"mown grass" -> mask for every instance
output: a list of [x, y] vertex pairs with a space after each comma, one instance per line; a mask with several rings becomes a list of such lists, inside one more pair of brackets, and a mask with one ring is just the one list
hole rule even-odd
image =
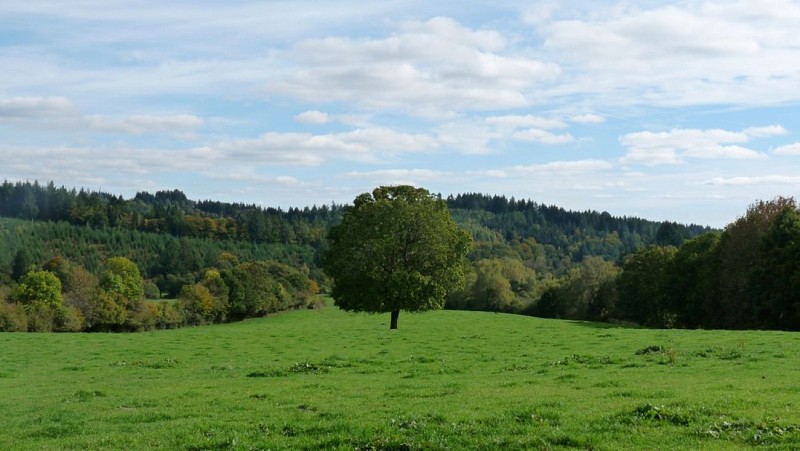
[[400, 316], [400, 330], [389, 331], [387, 315], [348, 314], [331, 307], [315, 311], [299, 311], [241, 323], [136, 334], [0, 334], [0, 449], [499, 449], [625, 449], [722, 449], [749, 448], [798, 449], [800, 441], [800, 334], [769, 332], [650, 330], [487, 313], [443, 311]]

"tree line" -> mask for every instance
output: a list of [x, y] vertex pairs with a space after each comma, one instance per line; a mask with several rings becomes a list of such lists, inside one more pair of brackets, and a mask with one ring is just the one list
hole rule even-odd
[[62, 257], [99, 276], [103, 269], [105, 261], [114, 256], [125, 256], [136, 264], [144, 278], [155, 285], [164, 297], [173, 298], [177, 296], [183, 285], [193, 283], [202, 278], [205, 269], [216, 265], [220, 254], [227, 253], [234, 255], [241, 261], [275, 261], [307, 271], [312, 278], [323, 279], [316, 267], [314, 249], [308, 245], [259, 243], [229, 240], [219, 241], [197, 238], [177, 237], [169, 234], [142, 232], [110, 227], [98, 228], [87, 226], [77, 226], [64, 222], [47, 222], [0, 218], [0, 284], [16, 281], [32, 266], [39, 266], [54, 257]]
[[771, 201], [760, 201], [751, 205], [745, 214], [727, 226], [722, 232], [705, 234], [685, 242], [679, 247], [649, 246], [634, 253], [625, 260], [617, 282], [618, 296], [616, 310], [620, 318], [655, 327], [800, 330], [800, 211], [794, 198], [778, 198]]
[[285, 212], [279, 209], [261, 207], [254, 205], [189, 200], [184, 193], [178, 190], [159, 191], [155, 193], [139, 192], [131, 199], [103, 192], [71, 189], [56, 186], [51, 182], [43, 186], [36, 182], [4, 182], [0, 187], [0, 217], [68, 223], [96, 228], [114, 228], [171, 235], [180, 237], [276, 244], [301, 244], [320, 246], [329, 227], [339, 219], [341, 207], [336, 205], [298, 209], [292, 208]]
[[596, 256], [587, 256], [558, 275], [551, 272], [539, 272], [531, 261], [512, 256], [479, 259], [468, 266], [466, 288], [450, 294], [448, 308], [499, 311], [565, 319], [621, 322], [659, 328], [767, 329], [800, 330], [800, 211], [794, 199], [780, 198], [770, 201], [759, 201], [750, 206], [746, 213], [721, 231], [711, 231], [684, 240], [677, 245], [650, 244], [641, 246], [616, 262]]
[[[57, 187], [51, 182], [46, 184], [4, 181], [0, 186], [0, 217], [49, 222], [61, 222], [98, 229], [113, 229], [166, 234], [177, 237], [216, 241], [228, 241], [307, 246], [317, 251], [325, 247], [327, 231], [341, 221], [343, 206], [335, 204], [283, 210], [239, 203], [226, 203], [208, 200], [194, 201], [178, 190], [137, 193], [131, 200], [107, 193]], [[470, 232], [478, 244], [475, 255], [484, 256], [514, 251], [508, 245], [524, 241], [548, 247], [542, 250], [550, 269], [559, 272], [586, 256], [602, 256], [609, 260], [616, 260], [640, 246], [653, 243], [678, 245], [684, 239], [710, 230], [699, 226], [662, 223], [629, 217], [615, 217], [606, 212], [574, 212], [525, 200], [473, 193], [447, 196], [446, 203], [456, 221]]]
[[206, 268], [200, 281], [183, 285], [175, 301], [158, 301], [159, 292], [152, 282], [143, 279], [136, 264], [125, 257], [112, 257], [104, 262], [99, 278], [81, 266], [59, 256], [52, 258], [40, 266], [31, 266], [13, 286], [0, 286], [0, 331], [74, 332], [81, 331], [139, 331], [235, 321], [290, 309], [312, 306], [318, 290], [317, 284], [301, 271], [281, 263], [258, 261], [241, 263], [231, 253], [221, 253], [214, 267]]
[[[706, 227], [615, 216], [599, 211], [578, 212], [502, 196], [469, 193], [441, 197], [456, 223], [472, 236], [473, 245], [465, 269], [465, 287], [447, 296], [446, 308], [510, 312], [548, 317], [629, 322], [658, 327], [791, 327], [792, 322], [777, 307], [787, 302], [763, 299], [779, 287], [764, 285], [776, 271], [792, 272], [768, 255], [780, 255], [784, 246], [773, 236], [769, 254], [763, 250], [761, 235], [732, 232], [743, 225], [715, 232]], [[329, 246], [328, 230], [340, 223], [345, 206], [337, 205], [284, 210], [237, 203], [189, 200], [182, 191], [138, 192], [131, 200], [105, 193], [71, 189], [47, 184], [5, 181], [0, 187], [0, 215], [10, 219], [0, 219], [0, 285], [6, 285], [6, 298], [30, 269], [41, 270], [47, 262], [58, 256], [101, 280], [110, 258], [122, 256], [136, 264], [151, 299], [195, 296], [202, 315], [182, 313], [182, 322], [230, 320], [262, 310], [237, 307], [229, 311], [207, 297], [200, 284], [216, 297], [208, 271], [216, 268], [221, 278], [234, 268], [220, 268], [220, 255], [237, 260], [237, 265], [279, 264], [300, 272], [320, 290], [330, 290], [330, 281], [321, 268], [321, 257]], [[760, 265], [760, 273], [744, 262], [768, 262], [773, 266]], [[763, 219], [753, 222], [766, 231], [772, 223]], [[764, 203], [794, 206], [793, 201], [784, 200]], [[651, 277], [672, 272], [657, 280]]]

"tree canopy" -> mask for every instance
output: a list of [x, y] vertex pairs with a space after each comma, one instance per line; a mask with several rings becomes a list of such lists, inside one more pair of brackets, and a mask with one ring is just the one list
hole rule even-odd
[[391, 312], [390, 328], [396, 328], [399, 311], [422, 311], [442, 308], [448, 293], [462, 287], [464, 282], [463, 262], [471, 247], [471, 239], [468, 233], [460, 229], [449, 213], [446, 202], [432, 195], [426, 189], [405, 186], [381, 186], [370, 192], [359, 195], [352, 206], [345, 209], [340, 225], [333, 226], [329, 233], [330, 247], [323, 256], [323, 268], [334, 280], [331, 294], [337, 306], [347, 311]]

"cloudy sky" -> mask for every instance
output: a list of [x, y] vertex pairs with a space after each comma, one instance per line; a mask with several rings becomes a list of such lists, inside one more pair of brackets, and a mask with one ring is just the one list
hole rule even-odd
[[306, 1], [28, 0], [0, 4], [0, 179], [37, 181], [132, 196], [138, 191], [181, 189], [191, 198], [253, 203], [284, 208], [350, 202], [356, 195], [383, 184], [414, 184], [442, 194], [472, 192], [507, 195], [574, 209], [718, 226], [731, 222], [756, 200], [800, 195], [800, 0], [594, 1], [403, 1], [357, 2], [350, 0]]

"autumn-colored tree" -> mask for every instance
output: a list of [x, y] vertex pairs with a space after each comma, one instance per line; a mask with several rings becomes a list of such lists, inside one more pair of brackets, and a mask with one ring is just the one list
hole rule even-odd
[[182, 289], [177, 301], [178, 307], [183, 313], [187, 324], [192, 325], [199, 325], [208, 324], [213, 321], [214, 311], [214, 298], [206, 287], [201, 284], [193, 284], [191, 285], [185, 285]]
[[215, 269], [208, 269], [205, 273], [204, 277], [200, 284], [204, 286], [209, 292], [213, 299], [212, 314], [210, 318], [212, 322], [224, 322], [227, 318], [227, 312], [229, 308], [229, 290], [219, 271]]

